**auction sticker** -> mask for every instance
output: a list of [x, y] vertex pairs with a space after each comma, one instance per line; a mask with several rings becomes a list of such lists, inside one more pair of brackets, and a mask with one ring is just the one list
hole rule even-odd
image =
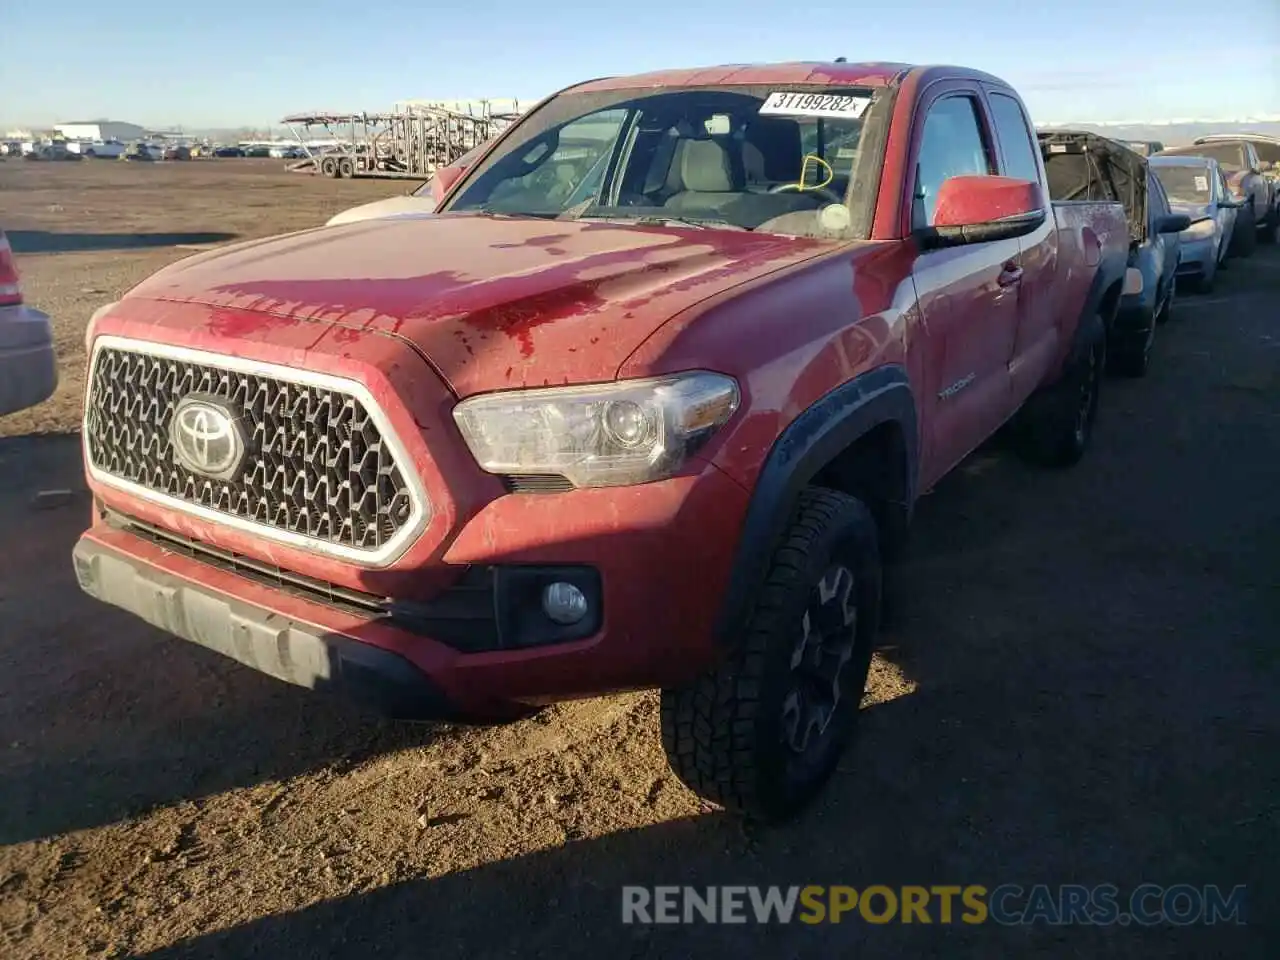
[[1194, 179], [1195, 189], [1200, 192], [1207, 192], [1209, 188], [1207, 176], [1195, 176]]
[[871, 102], [871, 98], [850, 95], [776, 91], [770, 94], [757, 112], [761, 115], [778, 115], [824, 117], [860, 118]]

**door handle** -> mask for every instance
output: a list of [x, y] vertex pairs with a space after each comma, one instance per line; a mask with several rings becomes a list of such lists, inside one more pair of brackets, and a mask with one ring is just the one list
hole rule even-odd
[[1023, 276], [1023, 269], [1013, 261], [1008, 261], [1003, 265], [1002, 270], [997, 279], [998, 284], [1002, 287], [1009, 287], [1018, 284], [1021, 280]]

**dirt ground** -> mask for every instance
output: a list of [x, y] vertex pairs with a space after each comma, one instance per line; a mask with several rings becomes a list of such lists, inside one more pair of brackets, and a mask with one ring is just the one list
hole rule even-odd
[[[77, 590], [68, 554], [87, 517], [76, 431], [84, 324], [92, 310], [192, 246], [308, 226], [346, 206], [410, 188], [411, 184], [320, 181], [279, 172], [278, 162], [217, 161], [160, 165], [0, 163], [0, 216], [15, 242], [30, 299], [57, 317], [64, 384], [53, 401], [0, 425], [0, 888], [0, 954], [6, 958], [149, 957], [668, 957], [877, 955], [899, 957], [1275, 957], [1280, 818], [1280, 248], [1234, 263], [1215, 296], [1182, 299], [1160, 336], [1146, 381], [1107, 381], [1095, 447], [1079, 468], [1058, 474], [1029, 468], [996, 446], [978, 453], [922, 501], [905, 571], [908, 603], [884, 641], [859, 743], [816, 808], [790, 827], [751, 831], [701, 805], [668, 775], [656, 737], [656, 697], [643, 693], [560, 706], [524, 723], [481, 729], [392, 725], [271, 680], [87, 599]], [[859, 920], [817, 927], [629, 927], [619, 923], [622, 884], [1102, 884], [1247, 884], [1247, 927], [871, 926]], [[40, 490], [71, 489], [70, 503], [36, 501]]]

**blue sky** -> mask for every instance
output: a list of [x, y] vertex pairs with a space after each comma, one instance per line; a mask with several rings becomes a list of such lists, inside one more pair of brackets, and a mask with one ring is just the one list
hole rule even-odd
[[594, 0], [483, 0], [440, 6], [424, 0], [353, 3], [336, 0], [6, 0], [0, 35], [0, 124], [46, 124], [62, 120], [107, 117], [149, 125], [226, 126], [262, 124], [309, 109], [376, 110], [408, 98], [537, 97], [582, 78], [673, 66], [797, 59], [895, 60], [962, 63], [1000, 75], [1020, 89], [1037, 121], [1211, 119], [1280, 114], [1280, 0], [1126, 0], [894, 0], [885, 4], [805, 2], [794, 6], [777, 0], [649, 0], [636, 4]]

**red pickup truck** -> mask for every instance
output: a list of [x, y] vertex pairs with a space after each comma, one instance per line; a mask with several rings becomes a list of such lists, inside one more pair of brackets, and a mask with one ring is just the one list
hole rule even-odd
[[1031, 458], [1067, 465], [1083, 455], [1095, 415], [1108, 323], [1121, 294], [1129, 240], [1124, 210], [1116, 203], [1050, 203], [1036, 137], [1017, 93], [997, 78], [970, 69], [838, 62], [704, 68], [588, 81], [535, 106], [449, 185], [437, 212], [323, 228], [206, 251], [164, 269], [93, 316], [83, 438], [95, 515], [73, 554], [82, 589], [162, 628], [297, 685], [350, 692], [401, 718], [513, 719], [552, 701], [632, 688], [661, 687], [662, 738], [676, 774], [712, 801], [766, 820], [790, 816], [821, 788], [853, 733], [879, 620], [882, 572], [903, 541], [916, 498], [1003, 424]]

